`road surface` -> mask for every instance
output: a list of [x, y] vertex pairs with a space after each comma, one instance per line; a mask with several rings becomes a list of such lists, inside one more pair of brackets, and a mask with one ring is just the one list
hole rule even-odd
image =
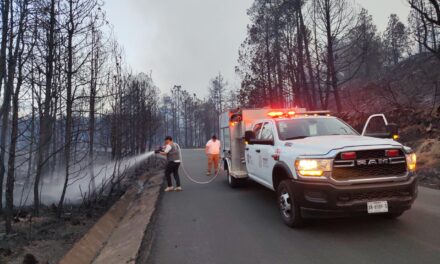
[[[214, 263], [271, 263], [275, 264], [292, 263], [400, 263], [440, 263], [440, 191], [420, 187], [419, 196], [412, 208], [397, 220], [387, 220], [379, 218], [365, 217], [334, 219], [312, 219], [304, 228], [296, 230], [285, 226], [279, 216], [274, 193], [252, 182], [244, 188], [232, 189], [228, 186], [224, 175], [220, 175], [218, 179], [209, 185], [198, 185], [191, 183], [181, 175], [184, 192], [165, 193], [160, 203], [155, 230], [155, 239], [151, 254], [148, 262], [164, 264], [173, 263], [209, 264]], [[187, 170], [197, 179], [208, 179], [205, 175], [205, 159], [202, 150], [185, 150], [183, 156]]]

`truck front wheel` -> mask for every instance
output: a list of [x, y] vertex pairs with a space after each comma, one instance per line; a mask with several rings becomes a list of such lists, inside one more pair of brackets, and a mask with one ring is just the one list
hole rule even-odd
[[300, 209], [297, 203], [296, 203], [294, 194], [289, 180], [283, 180], [279, 185], [277, 189], [277, 197], [281, 216], [286, 225], [290, 227], [295, 228], [302, 226], [303, 222], [303, 219], [301, 215]]

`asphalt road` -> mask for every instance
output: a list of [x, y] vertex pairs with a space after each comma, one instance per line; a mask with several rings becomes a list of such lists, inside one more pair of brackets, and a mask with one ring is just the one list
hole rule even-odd
[[[174, 263], [208, 264], [215, 263], [271, 263], [275, 264], [294, 263], [427, 263], [440, 263], [440, 191], [420, 187], [419, 196], [412, 208], [397, 220], [388, 220], [376, 217], [365, 217], [330, 219], [311, 219], [304, 228], [295, 230], [285, 226], [279, 216], [274, 193], [252, 182], [242, 189], [232, 189], [227, 185], [225, 175], [221, 175], [210, 185], [198, 185], [191, 183], [181, 175], [184, 192], [165, 193], [161, 201], [156, 222], [154, 245], [148, 262], [161, 264]], [[187, 170], [197, 179], [204, 180], [208, 178], [204, 174], [206, 167], [203, 152], [199, 150], [186, 150], [183, 154]]]

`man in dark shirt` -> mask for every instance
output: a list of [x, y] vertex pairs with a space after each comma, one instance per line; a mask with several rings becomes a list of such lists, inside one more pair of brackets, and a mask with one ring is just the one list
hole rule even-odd
[[[165, 146], [164, 150], [160, 154], [167, 157], [167, 162], [165, 172], [165, 176], [167, 180], [167, 187], [164, 192], [169, 192], [174, 190], [177, 191], [182, 191], [179, 174], [178, 175], [178, 170], [181, 162], [180, 151], [178, 145], [174, 143], [172, 137], [168, 136], [165, 139]], [[173, 174], [176, 184], [176, 188], [174, 188], [172, 183], [171, 174]]]

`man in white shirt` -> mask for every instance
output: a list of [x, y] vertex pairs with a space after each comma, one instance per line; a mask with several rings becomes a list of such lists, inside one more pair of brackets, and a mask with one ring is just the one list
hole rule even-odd
[[218, 171], [220, 154], [221, 143], [220, 142], [215, 135], [207, 142], [205, 150], [207, 157], [208, 161], [208, 165], [207, 176], [211, 175], [211, 169], [213, 165], [215, 171], [215, 175], [217, 175]]

